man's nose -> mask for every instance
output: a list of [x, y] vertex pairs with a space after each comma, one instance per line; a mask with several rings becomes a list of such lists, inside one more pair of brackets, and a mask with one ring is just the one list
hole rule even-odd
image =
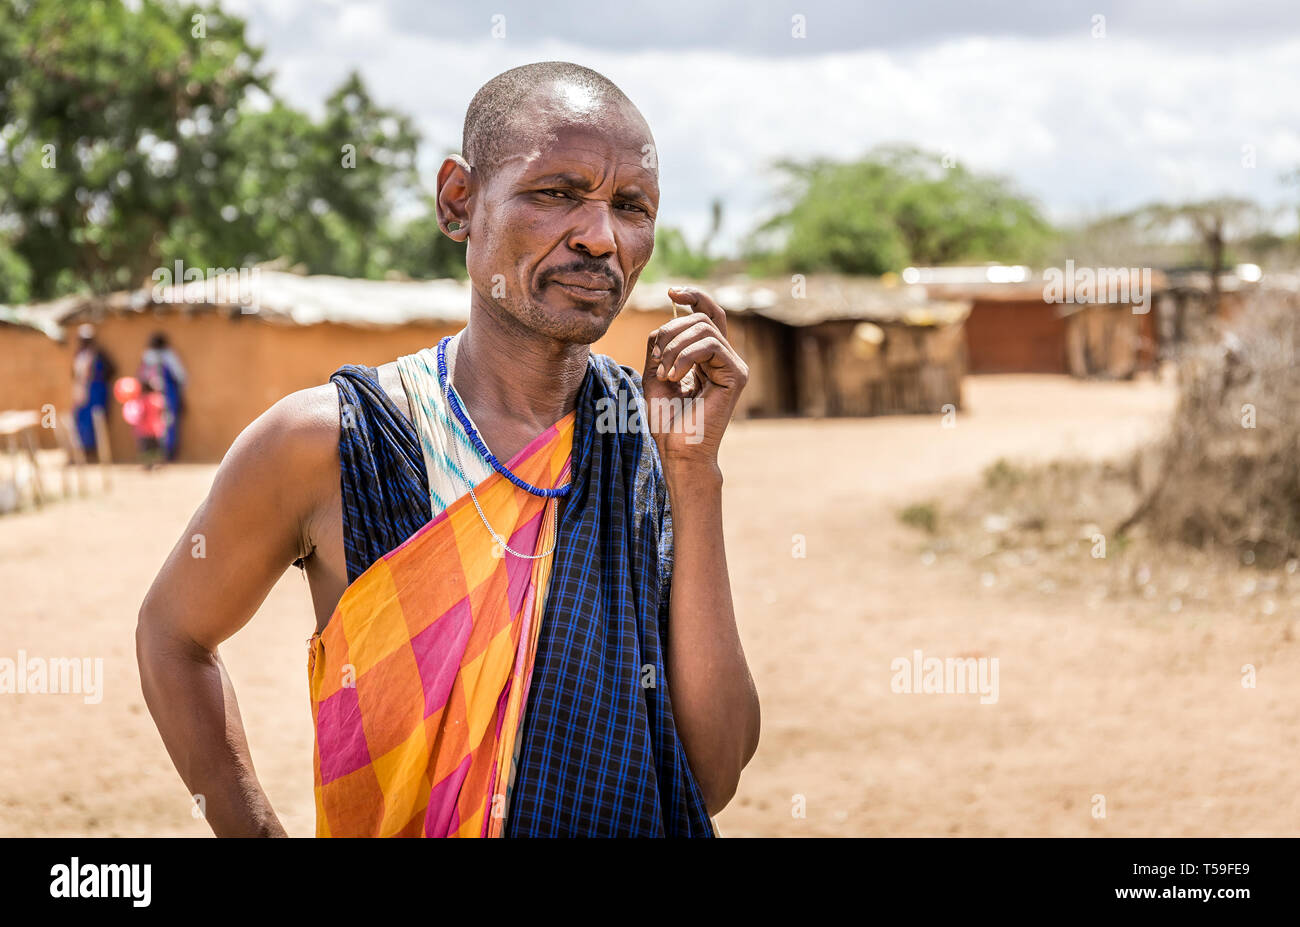
[[578, 224], [569, 235], [569, 246], [575, 250], [583, 251], [594, 257], [602, 257], [613, 253], [617, 250], [610, 207], [604, 203], [588, 203], [581, 209]]

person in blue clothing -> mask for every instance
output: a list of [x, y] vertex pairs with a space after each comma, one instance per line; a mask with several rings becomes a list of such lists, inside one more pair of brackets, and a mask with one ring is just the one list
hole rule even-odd
[[82, 446], [87, 453], [98, 451], [94, 422], [95, 410], [99, 410], [107, 423], [107, 405], [109, 393], [109, 385], [116, 371], [114, 363], [96, 342], [94, 327], [89, 324], [83, 324], [78, 331], [79, 346], [73, 360], [73, 403], [77, 430]]
[[186, 383], [186, 372], [179, 358], [169, 344], [165, 334], [157, 331], [150, 339], [149, 347], [144, 351], [137, 376], [142, 385], [148, 383], [164, 396], [166, 404], [165, 418], [166, 426], [161, 449], [167, 462], [174, 460], [177, 452], [180, 421], [184, 408], [184, 391]]

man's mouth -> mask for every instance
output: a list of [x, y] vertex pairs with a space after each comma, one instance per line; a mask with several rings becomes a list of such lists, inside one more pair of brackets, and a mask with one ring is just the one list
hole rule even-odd
[[607, 298], [614, 293], [616, 288], [614, 284], [606, 278], [599, 275], [583, 274], [566, 275], [553, 277], [550, 282], [575, 299], [590, 302], [598, 302]]

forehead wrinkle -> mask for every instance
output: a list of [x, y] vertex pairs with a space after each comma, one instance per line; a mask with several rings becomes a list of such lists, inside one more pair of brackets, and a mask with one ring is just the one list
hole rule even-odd
[[[556, 97], [534, 97], [537, 119], [515, 124], [516, 141], [514, 153], [500, 157], [497, 168], [514, 166], [514, 183], [520, 183], [530, 173], [540, 176], [565, 172], [597, 175], [596, 187], [602, 184], [612, 171], [616, 176], [628, 170], [638, 175], [643, 193], [653, 201], [658, 190], [658, 168], [643, 165], [644, 146], [654, 144], [643, 118], [633, 118], [624, 110], [610, 107], [607, 100], [599, 99], [595, 112], [609, 112], [613, 117], [607, 127], [589, 118], [574, 119], [554, 113]], [[544, 159], [555, 161], [553, 166], [538, 165]], [[580, 166], [581, 171], [574, 171], [573, 166]]]
[[[612, 179], [615, 194], [641, 196], [653, 201], [659, 192], [657, 178], [654, 174], [641, 166], [639, 162], [624, 162], [612, 165], [613, 171], [600, 170], [594, 180], [587, 173], [563, 166], [551, 170], [539, 171], [536, 176], [527, 179], [526, 183], [540, 183], [554, 181], [563, 181], [579, 189], [589, 192], [597, 190], [608, 180]], [[523, 175], [529, 174], [526, 168]]]
[[[659, 190], [657, 170], [645, 168], [638, 159], [633, 162], [625, 162], [615, 165], [613, 172], [616, 190], [623, 190], [630, 187], [638, 193], [653, 201], [657, 201]], [[625, 168], [630, 169], [632, 175], [625, 180], [620, 180], [620, 175]]]
[[530, 151], [520, 152], [502, 156], [496, 162], [494, 166], [494, 176], [510, 176], [511, 167], [518, 168], [511, 178], [510, 182], [517, 182], [544, 153], [538, 148], [534, 148]]
[[575, 173], [572, 166], [580, 166], [582, 173], [596, 174], [598, 187], [611, 172], [615, 177], [626, 170], [649, 176], [657, 187], [658, 174], [656, 169], [648, 168], [643, 165], [639, 149], [634, 155], [627, 149], [614, 150], [612, 157], [607, 157], [606, 153], [594, 145], [580, 143], [567, 149], [563, 153], [534, 151], [530, 166], [545, 155], [552, 155], [559, 164], [552, 170], [546, 170], [544, 174]]
[[[570, 175], [575, 180], [582, 178], [584, 183], [575, 185], [591, 189], [596, 189], [603, 185], [610, 166], [605, 158], [594, 148], [584, 149], [567, 149], [563, 153], [538, 151], [524, 170], [524, 175], [535, 169], [539, 179], [560, 175]], [[540, 164], [548, 155], [550, 160]]]

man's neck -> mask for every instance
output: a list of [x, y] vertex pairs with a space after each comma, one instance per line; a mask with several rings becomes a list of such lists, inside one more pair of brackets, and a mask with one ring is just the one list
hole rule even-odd
[[514, 445], [519, 434], [529, 439], [552, 425], [575, 407], [576, 397], [588, 365], [589, 346], [561, 342], [529, 330], [497, 308], [478, 305], [475, 298], [468, 324], [457, 340], [452, 371], [453, 384], [481, 428], [499, 431], [484, 436], [491, 446], [494, 437], [506, 445]]

